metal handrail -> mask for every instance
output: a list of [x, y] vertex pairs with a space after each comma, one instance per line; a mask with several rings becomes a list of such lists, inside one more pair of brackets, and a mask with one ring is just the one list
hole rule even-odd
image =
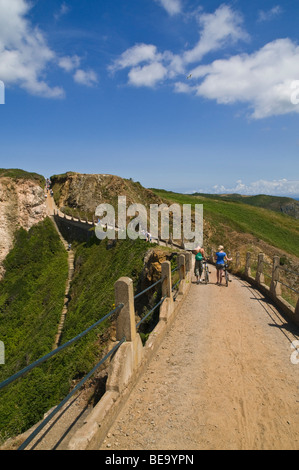
[[299, 294], [299, 291], [286, 284], [279, 280], [275, 281], [278, 282], [288, 288], [293, 291], [297, 294]]
[[[136, 324], [136, 328], [137, 328], [154, 312], [163, 302], [166, 298], [168, 296], [164, 296], [145, 316]], [[134, 300], [135, 300], [145, 293], [161, 283], [166, 279], [166, 276], [163, 276], [162, 278], [141, 292], [134, 296]], [[172, 273], [178, 270], [178, 266], [171, 271], [171, 273]]]
[[60, 346], [44, 356], [10, 377], [2, 382], [0, 384], [0, 390], [7, 386], [11, 383], [24, 375], [34, 368], [46, 361], [69, 346], [76, 341], [80, 339], [107, 319], [119, 310], [123, 308], [124, 304], [119, 304], [115, 309], [111, 311], [91, 326], [81, 333], [64, 344]]
[[272, 279], [272, 275], [270, 275], [266, 273], [263, 272], [262, 274], [267, 277], [271, 279]]
[[164, 296], [148, 313], [136, 324], [136, 328], [138, 328], [145, 320], [147, 318], [159, 307], [166, 298], [168, 296]]
[[286, 268], [281, 267], [283, 266], [278, 266], [278, 268], [285, 272], [286, 272], [299, 276], [299, 273], [288, 269]]
[[139, 293], [134, 296], [134, 300], [135, 300], [145, 293], [150, 290], [154, 287], [161, 283], [165, 280], [166, 276], [163, 276], [163, 277], [153, 284]]
[[17, 450], [24, 450], [28, 445], [39, 433], [46, 425], [69, 400], [97, 370], [126, 340], [124, 336], [118, 343], [118, 344], [114, 346], [100, 362], [78, 383], [75, 387], [57, 406], [37, 427], [30, 435], [20, 446]]
[[172, 291], [174, 291], [180, 283], [181, 281], [181, 279], [179, 279], [172, 287]]
[[273, 268], [273, 264], [268, 262], [264, 260], [263, 259], [263, 264], [269, 266], [271, 268]]

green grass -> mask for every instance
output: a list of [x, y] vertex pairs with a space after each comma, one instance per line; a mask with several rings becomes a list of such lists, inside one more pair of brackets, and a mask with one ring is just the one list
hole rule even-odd
[[15, 179], [27, 179], [32, 180], [37, 183], [42, 187], [44, 187], [45, 183], [45, 179], [43, 176], [33, 172], [27, 172], [23, 170], [19, 169], [0, 169], [0, 177], [7, 177]]
[[[47, 219], [33, 227], [28, 233], [23, 228], [17, 232], [14, 247], [8, 255], [4, 263], [6, 271], [4, 279], [0, 284], [0, 339], [5, 343], [5, 365], [0, 365], [0, 381], [4, 380], [44, 355], [51, 351], [63, 305], [65, 286], [68, 271], [67, 264], [67, 255], [51, 220]], [[51, 400], [45, 388], [47, 383], [41, 369], [20, 380], [0, 392], [0, 440], [16, 434], [25, 430], [46, 410]]]
[[[62, 309], [65, 285], [67, 275], [66, 254], [51, 223], [47, 220], [35, 227], [28, 233], [22, 229], [18, 234], [15, 246], [7, 258], [6, 263], [7, 270], [4, 280], [0, 285], [0, 339], [4, 342], [6, 349], [6, 366], [0, 366], [0, 381], [4, 380], [27, 365], [51, 351]], [[42, 418], [44, 413], [57, 404], [68, 394], [74, 383], [87, 374], [102, 357], [107, 346], [107, 329], [112, 323], [108, 320], [68, 348], [33, 370], [0, 392], [0, 441], [19, 434], [28, 429]], [[95, 238], [88, 243], [77, 246], [75, 262], [75, 273], [70, 292], [71, 298], [61, 344], [76, 336], [112, 310], [114, 302], [114, 283], [122, 276], [130, 276], [133, 280], [136, 289], [139, 277], [143, 267], [143, 258], [150, 245], [141, 240], [134, 241], [128, 240], [120, 241], [113, 247], [108, 249], [106, 241], [101, 242]]]
[[199, 196], [186, 195], [160, 190], [154, 189], [155, 194], [172, 202], [183, 204], [203, 204], [204, 218], [214, 226], [220, 230], [226, 225], [230, 230], [234, 230], [238, 232], [251, 234], [260, 239], [273, 246], [281, 249], [292, 255], [299, 256], [299, 221], [289, 216], [258, 207], [242, 204], [238, 202], [224, 201], [217, 199]]

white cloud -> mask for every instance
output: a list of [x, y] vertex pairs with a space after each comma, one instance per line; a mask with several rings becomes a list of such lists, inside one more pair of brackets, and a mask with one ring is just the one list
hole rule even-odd
[[274, 7], [268, 11], [266, 11], [260, 10], [258, 13], [258, 22], [261, 22], [270, 21], [282, 13], [282, 9], [280, 6], [276, 6]]
[[74, 79], [77, 83], [88, 86], [93, 86], [97, 84], [98, 82], [98, 78], [95, 72], [91, 70], [87, 71], [81, 70], [83, 69], [79, 69], [75, 72], [74, 77]]
[[[49, 66], [53, 67], [57, 65], [66, 71], [70, 72], [79, 66], [80, 61], [77, 56], [69, 57], [57, 57], [57, 55], [47, 44], [44, 34], [39, 28], [32, 25], [27, 16], [32, 6], [27, 0], [0, 0], [0, 79], [4, 82], [6, 86], [13, 85], [19, 86], [34, 95], [50, 98], [62, 98], [66, 94], [61, 86], [50, 86], [46, 81], [46, 73]], [[66, 14], [66, 6], [63, 2], [60, 12]], [[80, 73], [78, 83], [89, 84], [89, 81], [80, 80]], [[93, 77], [89, 76], [92, 82]]]
[[184, 53], [184, 59], [186, 63], [198, 62], [208, 53], [212, 51], [218, 50], [228, 43], [234, 43], [239, 40], [248, 40], [248, 35], [243, 28], [243, 20], [240, 14], [234, 11], [228, 5], [221, 5], [213, 14], [200, 14], [199, 19], [199, 23], [202, 29], [200, 39], [194, 48]]
[[141, 43], [134, 46], [128, 49], [123, 53], [121, 55], [109, 68], [112, 72], [118, 70], [128, 67], [135, 66], [143, 62], [150, 62], [155, 61], [160, 58], [157, 54], [157, 47], [153, 45], [149, 44], [145, 44]]
[[299, 75], [299, 47], [288, 39], [279, 39], [268, 44], [255, 53], [234, 56], [226, 60], [218, 60], [207, 66], [200, 66], [192, 71], [192, 77], [204, 79], [197, 87], [197, 95], [214, 100], [223, 104], [232, 104], [238, 102], [247, 103], [253, 109], [252, 117], [256, 119], [293, 112], [299, 112], [299, 107], [294, 105], [291, 100], [293, 82]]
[[135, 67], [130, 70], [129, 75], [129, 83], [136, 86], [145, 86], [152, 87], [156, 85], [156, 83], [164, 79], [167, 74], [167, 70], [162, 64], [157, 62], [153, 62], [152, 64], [146, 65], [142, 67]]
[[0, 0], [0, 77], [6, 85], [11, 84], [17, 84], [29, 92], [38, 95], [54, 98], [62, 97], [64, 93], [63, 89], [59, 87], [52, 88], [41, 78], [44, 70], [49, 63], [55, 61], [55, 54], [47, 45], [44, 37], [41, 31], [37, 28], [32, 27], [26, 17], [29, 10], [29, 6], [25, 0]]
[[158, 3], [166, 10], [168, 14], [172, 16], [173, 15], [180, 13], [181, 13], [182, 9], [182, 7], [181, 0], [154, 0]]
[[[128, 69], [128, 81], [129, 85], [152, 87], [166, 79], [173, 85], [175, 93], [192, 93], [203, 98], [213, 100], [220, 104], [245, 104], [252, 118], [257, 119], [290, 113], [299, 112], [299, 85], [294, 89], [299, 77], [299, 46], [288, 38], [274, 40], [258, 50], [251, 53], [238, 54], [203, 65], [201, 60], [209, 53], [219, 51], [240, 41], [248, 42], [249, 36], [243, 25], [243, 17], [230, 6], [223, 4], [212, 13], [205, 13], [200, 9], [193, 13], [197, 20], [200, 28], [200, 36], [198, 42], [193, 47], [178, 54], [170, 51], [159, 51], [156, 45], [143, 43], [135, 45], [124, 52], [110, 67], [111, 71]], [[264, 21], [281, 13], [281, 8], [277, 6], [266, 12], [259, 15]], [[191, 72], [191, 79], [186, 81], [186, 76], [190, 77]]]
[[54, 17], [56, 21], [60, 20], [60, 18], [64, 16], [70, 11], [70, 7], [64, 2], [63, 2], [58, 12], [54, 14]]
[[80, 66], [81, 60], [77, 55], [71, 57], [67, 56], [63, 57], [59, 59], [58, 64], [61, 68], [68, 72], [70, 72]]
[[227, 194], [236, 193], [244, 195], [256, 195], [263, 194], [277, 196], [281, 196], [298, 197], [299, 193], [299, 181], [290, 181], [286, 179], [277, 180], [269, 181], [263, 179], [247, 184], [243, 183], [241, 180], [237, 181], [235, 185], [231, 187], [227, 187], [222, 185], [217, 185], [213, 187], [211, 191], [216, 194]]
[[[242, 27], [242, 17], [228, 6], [222, 5], [212, 14], [208, 14], [200, 13], [198, 20], [201, 31], [200, 38], [195, 47], [180, 54], [175, 54], [170, 51], [159, 52], [156, 46], [152, 44], [137, 44], [123, 52], [113, 63], [108, 69], [113, 72], [127, 68], [132, 68], [128, 73], [129, 84], [139, 86], [152, 86], [158, 81], [168, 78], [173, 79], [178, 76], [186, 73], [186, 69], [190, 63], [198, 62], [209, 52], [222, 48], [229, 43], [234, 43], [241, 39], [243, 40], [249, 37]], [[170, 7], [170, 3], [165, 2], [164, 6]], [[150, 75], [149, 77], [145, 76], [147, 71]], [[173, 3], [171, 2], [172, 7], [174, 8]]]

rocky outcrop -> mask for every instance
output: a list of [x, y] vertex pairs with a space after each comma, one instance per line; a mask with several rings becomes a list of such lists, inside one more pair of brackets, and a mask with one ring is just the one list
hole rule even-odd
[[299, 201], [295, 201], [295, 200], [292, 202], [286, 203], [282, 205], [281, 206], [280, 208], [281, 212], [293, 217], [297, 219], [299, 219]]
[[127, 206], [137, 202], [147, 207], [151, 204], [161, 204], [162, 200], [158, 197], [150, 190], [145, 188], [139, 183], [113, 175], [99, 174], [82, 174], [69, 172], [63, 175], [55, 175], [51, 177], [52, 187], [56, 204], [60, 209], [75, 216], [78, 214], [92, 216], [97, 206], [102, 203], [108, 203], [116, 207], [118, 202], [118, 196], [126, 196]]
[[42, 220], [46, 217], [46, 208], [44, 192], [38, 183], [31, 180], [2, 177], [0, 180], [0, 280], [4, 274], [3, 261], [13, 246], [14, 236], [15, 232], [21, 227], [28, 230], [34, 225]]

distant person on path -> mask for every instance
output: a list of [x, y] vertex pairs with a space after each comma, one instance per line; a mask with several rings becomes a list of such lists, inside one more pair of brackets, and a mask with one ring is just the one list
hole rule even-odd
[[222, 283], [223, 270], [226, 263], [227, 262], [232, 260], [232, 259], [227, 257], [227, 255], [224, 251], [224, 248], [221, 244], [218, 248], [218, 250], [215, 254], [216, 268], [217, 276], [217, 280], [216, 285], [221, 285]]
[[195, 262], [194, 273], [195, 275], [197, 280], [197, 284], [199, 284], [201, 282], [201, 278], [203, 270], [203, 261], [205, 258], [204, 248], [198, 247], [195, 251]]

